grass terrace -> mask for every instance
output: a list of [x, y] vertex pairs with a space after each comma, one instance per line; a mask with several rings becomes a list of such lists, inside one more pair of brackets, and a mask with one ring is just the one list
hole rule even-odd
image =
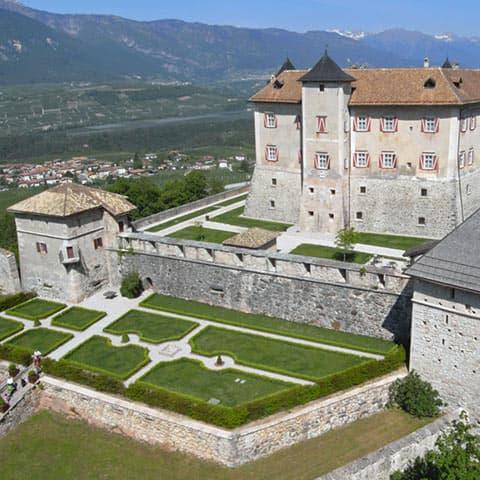
[[173, 219], [162, 223], [146, 230], [148, 232], [157, 232], [163, 230], [181, 223], [198, 217], [213, 212], [219, 208], [215, 206], [208, 207]]
[[213, 243], [217, 243], [221, 244], [223, 241], [236, 235], [236, 232], [230, 232], [219, 230], [210, 229], [202, 227], [196, 226], [191, 226], [176, 232], [168, 235], [170, 237], [179, 239], [190, 240]]
[[286, 342], [259, 336], [242, 333], [214, 327], [208, 327], [203, 330], [190, 341], [193, 352], [210, 357], [221, 354], [228, 355], [234, 358], [238, 363], [253, 367], [309, 380], [316, 381], [327, 376], [367, 362], [364, 358]]
[[[311, 244], [301, 244], [289, 253], [295, 255], [299, 255], [329, 259], [329, 260], [344, 261], [344, 256], [342, 251], [336, 248]], [[373, 256], [371, 254], [360, 252], [352, 252], [345, 257], [345, 260], [352, 263], [363, 264], [367, 263]]]
[[21, 331], [24, 327], [22, 323], [4, 318], [0, 316], [0, 341], [12, 335]]
[[193, 322], [177, 318], [173, 318], [136, 310], [131, 310], [104, 329], [105, 332], [116, 335], [131, 334], [137, 334], [143, 341], [156, 344], [181, 339], [199, 325]]
[[428, 424], [427, 420], [417, 419], [397, 410], [388, 410], [332, 431], [319, 437], [282, 450], [268, 457], [235, 469], [228, 469], [181, 454], [135, 441], [124, 436], [111, 433], [84, 423], [66, 418], [60, 415], [45, 411], [36, 414], [0, 440], [0, 464], [2, 468], [2, 479], [23, 479], [27, 478], [47, 480], [70, 479], [82, 480], [103, 479], [128, 480], [134, 478], [149, 480], [165, 479], [172, 480], [202, 479], [209, 480], [243, 480], [247, 479], [264, 480], [311, 480], [318, 477], [403, 437]]
[[248, 193], [246, 194], [244, 194], [235, 198], [230, 199], [216, 204], [217, 207], [224, 207], [232, 205], [239, 202], [244, 201], [247, 199], [248, 195]]
[[257, 330], [348, 348], [379, 354], [386, 354], [396, 346], [393, 342], [375, 338], [347, 333], [325, 328], [293, 322], [260, 314], [250, 314], [193, 301], [158, 294], [154, 294], [141, 302], [141, 306], [148, 308], [186, 315], [221, 323], [245, 327]]
[[54, 317], [52, 320], [52, 326], [56, 326], [78, 331], [83, 331], [98, 321], [106, 316], [105, 312], [87, 309], [79, 307], [72, 307], [67, 310]]
[[9, 315], [29, 320], [40, 320], [48, 317], [67, 307], [66, 305], [59, 303], [41, 299], [35, 298], [31, 300], [16, 306], [4, 312]]
[[34, 329], [28, 330], [7, 342], [7, 344], [29, 351], [32, 353], [37, 350], [41, 352], [43, 355], [47, 355], [72, 338], [74, 335], [44, 328], [36, 328]]
[[256, 227], [274, 231], [285, 231], [293, 225], [289, 224], [270, 221], [247, 218], [242, 216], [244, 212], [244, 207], [240, 207], [238, 208], [217, 216], [212, 220], [216, 222], [250, 228]]
[[93, 371], [97, 371], [121, 379], [126, 379], [149, 362], [149, 358], [147, 349], [134, 345], [130, 345], [119, 347], [113, 346], [108, 338], [97, 336], [93, 336], [68, 354], [65, 359], [82, 368]]
[[254, 375], [231, 369], [216, 371], [208, 370], [202, 363], [189, 359], [180, 359], [175, 361], [159, 363], [143, 377], [138, 381], [151, 387], [169, 390], [207, 402], [211, 399], [219, 400], [220, 404], [233, 407], [251, 401], [291, 388], [293, 385], [270, 378]]
[[401, 250], [405, 250], [429, 241], [429, 239], [416, 237], [406, 237], [384, 234], [362, 233], [357, 232], [358, 243], [363, 244], [372, 245]]

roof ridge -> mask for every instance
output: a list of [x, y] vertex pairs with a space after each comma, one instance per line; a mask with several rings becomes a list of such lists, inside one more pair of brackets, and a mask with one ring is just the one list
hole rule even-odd
[[450, 81], [447, 77], [445, 73], [444, 69], [440, 68], [440, 71], [441, 75], [447, 83], [448, 86], [451, 91], [460, 103], [464, 103], [463, 102], [461, 98], [455, 90], [454, 87]]

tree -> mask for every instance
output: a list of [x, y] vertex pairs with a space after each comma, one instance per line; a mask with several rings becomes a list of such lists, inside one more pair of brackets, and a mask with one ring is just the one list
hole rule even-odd
[[133, 164], [133, 168], [136, 169], [142, 169], [143, 167], [143, 163], [137, 151], [134, 155]]
[[244, 173], [250, 173], [251, 170], [249, 162], [245, 159], [241, 161], [239, 166], [239, 170]]
[[357, 243], [358, 239], [358, 235], [353, 227], [347, 227], [338, 231], [336, 237], [335, 244], [338, 249], [342, 251], [343, 255], [343, 261], [346, 261], [348, 256], [352, 254], [355, 243]]
[[476, 480], [480, 478], [480, 436], [472, 432], [472, 426], [468, 424], [466, 415], [463, 411], [459, 420], [452, 421], [452, 428], [445, 432], [437, 439], [434, 450], [427, 452], [424, 458], [418, 458], [411, 462], [403, 472], [396, 472], [391, 476], [391, 480]]

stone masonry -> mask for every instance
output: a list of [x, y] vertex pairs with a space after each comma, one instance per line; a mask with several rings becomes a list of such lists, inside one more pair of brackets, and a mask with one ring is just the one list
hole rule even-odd
[[19, 273], [17, 263], [14, 254], [4, 249], [0, 249], [0, 294], [12, 294], [20, 291], [21, 289]]

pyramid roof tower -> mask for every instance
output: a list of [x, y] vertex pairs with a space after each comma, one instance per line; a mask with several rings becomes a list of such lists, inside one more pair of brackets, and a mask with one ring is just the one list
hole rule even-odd
[[353, 82], [355, 79], [339, 67], [331, 58], [326, 51], [315, 66], [298, 80], [304, 83], [313, 82]]

